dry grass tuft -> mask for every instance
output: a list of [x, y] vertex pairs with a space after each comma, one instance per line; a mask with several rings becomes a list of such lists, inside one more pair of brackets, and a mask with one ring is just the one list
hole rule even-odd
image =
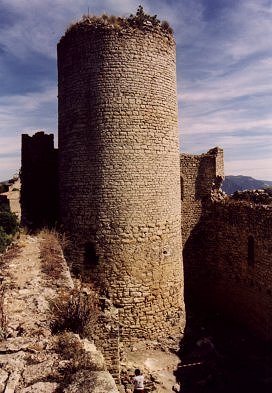
[[173, 35], [173, 31], [168, 22], [164, 21], [160, 22], [156, 15], [152, 16], [144, 12], [143, 7], [139, 6], [135, 15], [133, 13], [128, 17], [119, 17], [112, 15], [102, 14], [101, 16], [91, 15], [83, 15], [81, 20], [75, 22], [70, 25], [65, 33], [68, 33], [73, 30], [79, 29], [83, 30], [91, 27], [94, 29], [100, 28], [104, 29], [111, 28], [118, 30], [129, 28], [145, 30], [154, 30], [162, 32], [165, 35], [169, 37]]
[[21, 249], [22, 248], [19, 244], [15, 243], [12, 243], [3, 254], [0, 255], [0, 267], [1, 267], [5, 266], [8, 262], [17, 257], [20, 255]]
[[63, 259], [62, 248], [66, 247], [68, 242], [65, 237], [54, 230], [43, 229], [39, 234], [40, 240], [41, 238], [40, 256], [42, 263], [42, 271], [47, 275], [55, 279], [59, 279], [62, 277], [63, 269]]
[[4, 312], [4, 303], [5, 287], [2, 283], [1, 285], [0, 288], [0, 341], [4, 340], [6, 338], [7, 328], [7, 321], [6, 316]]
[[98, 316], [98, 296], [89, 283], [89, 287], [83, 286], [81, 282], [78, 286], [71, 290], [63, 290], [58, 297], [50, 301], [51, 327], [52, 333], [55, 334], [62, 332], [69, 331], [80, 335], [84, 337], [88, 336]]
[[12, 243], [3, 254], [0, 255], [0, 268], [3, 275], [3, 277], [0, 273], [0, 341], [4, 340], [6, 338], [7, 332], [7, 321], [6, 316], [4, 310], [4, 300], [6, 288], [6, 284], [2, 281], [4, 281], [4, 276], [8, 274], [5, 270], [10, 261], [17, 257], [20, 254], [21, 250], [21, 246], [15, 243]]

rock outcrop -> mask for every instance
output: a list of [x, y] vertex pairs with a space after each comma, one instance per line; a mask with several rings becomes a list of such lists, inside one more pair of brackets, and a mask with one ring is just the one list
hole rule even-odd
[[0, 393], [20, 393], [87, 392], [100, 393], [105, 392], [118, 393], [114, 380], [106, 369], [104, 359], [101, 353], [96, 349], [95, 345], [86, 339], [81, 339], [78, 335], [71, 332], [52, 336], [50, 328], [50, 302], [59, 295], [60, 291], [72, 289], [74, 285], [59, 246], [57, 252], [59, 257], [55, 260], [59, 265], [58, 276], [46, 274], [40, 254], [42, 235], [36, 236], [22, 235], [17, 245], [9, 249], [6, 254], [1, 257], [0, 266], [2, 303], [0, 331], [1, 335], [0, 348]]

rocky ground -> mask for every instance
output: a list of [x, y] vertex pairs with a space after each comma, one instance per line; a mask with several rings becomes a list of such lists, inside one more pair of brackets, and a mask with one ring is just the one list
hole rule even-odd
[[140, 341], [134, 344], [132, 348], [124, 350], [123, 356], [121, 378], [125, 393], [132, 393], [133, 390], [130, 382], [136, 368], [139, 368], [145, 377], [145, 384], [146, 392], [162, 393], [175, 392], [179, 392], [179, 384], [177, 384], [174, 373], [180, 361], [178, 355], [167, 348], [167, 345], [163, 345], [155, 341]]
[[[38, 235], [21, 234], [20, 238], [0, 259], [0, 275], [3, 312], [0, 325], [0, 366], [0, 393], [27, 392], [47, 393], [54, 392], [69, 392], [118, 393], [117, 388], [111, 376], [106, 370], [105, 362], [101, 354], [90, 341], [81, 339], [76, 333], [65, 333], [52, 335], [52, 327], [50, 311], [50, 303], [66, 290], [73, 291], [74, 284], [59, 246], [52, 246], [49, 233], [45, 231]], [[153, 342], [137, 342], [132, 348], [123, 350], [122, 371], [121, 377], [123, 385], [119, 387], [119, 391], [128, 393], [132, 391], [131, 378], [136, 368], [140, 368], [145, 375], [147, 391], [160, 393], [173, 391], [176, 381], [173, 372], [177, 367], [180, 358], [155, 341]], [[43, 255], [47, 253], [57, 257], [52, 261], [58, 265], [57, 269], [45, 263]], [[51, 251], [43, 250], [43, 243], [49, 235]]]
[[87, 392], [102, 393], [106, 392], [117, 393], [118, 391], [112, 378], [106, 370], [103, 357], [91, 342], [82, 339], [74, 333], [64, 333], [52, 336], [50, 326], [50, 302], [58, 297], [63, 290], [73, 290], [73, 283], [59, 247], [58, 250], [58, 263], [61, 267], [61, 275], [47, 275], [41, 255], [41, 244], [44, 240], [42, 234], [38, 236], [22, 235], [17, 243], [10, 248], [0, 261], [1, 300], [0, 329], [1, 338], [0, 343], [0, 392], [8, 393], [19, 392], [47, 393], [54, 392]]
[[[103, 357], [93, 344], [87, 340], [82, 340], [77, 334], [67, 333], [52, 335], [52, 322], [50, 312], [50, 303], [61, 295], [64, 290], [73, 291], [74, 285], [57, 239], [45, 231], [39, 235], [21, 234], [19, 238], [0, 259], [0, 393], [25, 392], [79, 392], [90, 391], [94, 393], [117, 392], [116, 385], [107, 371]], [[140, 341], [130, 348], [122, 348], [121, 379], [122, 385], [118, 386], [119, 391], [128, 393], [132, 391], [131, 378], [136, 368], [140, 368], [145, 376], [147, 391], [161, 393], [171, 391], [176, 382], [173, 372], [177, 367], [179, 360], [178, 356], [167, 349], [167, 345], [162, 345], [155, 342], [144, 342]], [[9, 200], [11, 210], [20, 218], [20, 210], [19, 197], [20, 181], [18, 179], [5, 194]], [[44, 248], [44, 240], [52, 244]]]
[[[64, 290], [73, 291], [74, 284], [59, 246], [54, 246], [48, 250], [42, 248], [44, 240], [48, 235], [46, 231], [38, 236], [22, 234], [17, 242], [9, 248], [5, 255], [0, 257], [0, 393], [26, 392], [39, 393], [74, 393], [78, 392], [109, 393], [132, 393], [131, 378], [136, 368], [140, 368], [145, 376], [147, 392], [167, 393], [171, 392], [194, 393], [272, 393], [272, 349], [270, 345], [260, 342], [230, 321], [225, 321], [221, 316], [208, 311], [192, 309], [187, 304], [187, 324], [185, 338], [181, 344], [180, 357], [166, 345], [156, 342], [137, 342], [130, 348], [122, 348], [121, 377], [122, 385], [117, 388], [113, 379], [107, 371], [103, 357], [91, 341], [80, 338], [78, 334], [70, 333], [52, 334], [52, 321], [50, 311], [52, 300], [58, 298]], [[13, 211], [20, 215], [17, 186], [13, 184], [7, 194]], [[54, 257], [53, 263], [57, 262], [57, 270], [44, 261], [47, 254]]]

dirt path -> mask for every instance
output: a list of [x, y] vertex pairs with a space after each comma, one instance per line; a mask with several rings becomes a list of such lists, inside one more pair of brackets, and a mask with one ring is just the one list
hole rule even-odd
[[25, 235], [19, 240], [18, 245], [20, 251], [19, 255], [12, 260], [6, 269], [7, 284], [7, 288], [4, 305], [5, 314], [8, 316], [7, 321], [7, 326], [8, 334], [13, 337], [24, 334], [24, 336], [33, 336], [36, 332], [44, 329], [48, 329], [47, 320], [48, 299], [56, 295], [55, 290], [48, 286], [48, 280], [45, 280], [41, 271], [40, 248], [40, 239], [36, 236]]
[[[51, 334], [50, 325], [49, 303], [65, 288], [69, 290], [73, 289], [74, 285], [57, 239], [54, 234], [45, 231], [38, 236], [22, 235], [17, 244], [9, 249], [4, 256], [0, 258], [0, 393], [53, 393], [57, 390], [67, 393], [87, 393], [91, 391], [98, 393], [118, 393], [115, 383], [111, 375], [106, 371], [103, 356], [88, 339], [81, 340], [79, 336], [71, 332], [66, 336], [55, 336]], [[48, 270], [48, 261], [54, 257], [52, 269], [57, 265], [59, 274], [53, 274], [56, 270]], [[44, 255], [45, 246], [52, 258], [41, 259], [40, 254], [42, 249]], [[64, 354], [70, 351], [69, 358]], [[82, 359], [83, 368], [78, 362]], [[60, 350], [60, 339], [63, 345]], [[1, 309], [3, 303], [3, 314]]]
[[[41, 236], [21, 235], [17, 244], [7, 252], [3, 258], [0, 272], [2, 284], [4, 291], [4, 313], [6, 321], [2, 334], [5, 333], [6, 339], [0, 342], [0, 393], [27, 392], [51, 393], [55, 390], [58, 384], [50, 381], [43, 382], [49, 375], [53, 375], [56, 362], [58, 362], [58, 355], [52, 346], [54, 342], [50, 329], [48, 316], [49, 300], [56, 296], [60, 288], [58, 284], [62, 285], [62, 282], [57, 283], [42, 272], [42, 263], [40, 256]], [[73, 285], [69, 276], [64, 286]], [[64, 271], [68, 272], [64, 262]]]

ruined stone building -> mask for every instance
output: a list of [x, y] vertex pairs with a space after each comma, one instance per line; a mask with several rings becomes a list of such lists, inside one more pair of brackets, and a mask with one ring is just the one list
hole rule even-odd
[[58, 187], [57, 166], [57, 149], [54, 148], [54, 138], [53, 134], [47, 135], [43, 132], [38, 132], [32, 137], [26, 134], [22, 134], [21, 174], [20, 172], [21, 184], [21, 191], [20, 202], [23, 208], [22, 211], [21, 224], [31, 229], [40, 228], [44, 226], [54, 226], [56, 223], [58, 203], [57, 191]]
[[[132, 337], [154, 338], [174, 336], [180, 339], [185, 323], [181, 229], [181, 210], [176, 75], [176, 51], [174, 37], [161, 26], [134, 27], [127, 23], [117, 27], [88, 19], [71, 27], [61, 39], [58, 45], [59, 146], [58, 153], [59, 219], [63, 230], [68, 233], [73, 245], [70, 251], [70, 259], [75, 262], [73, 267], [94, 283], [100, 294], [111, 301], [118, 309], [121, 339], [131, 341]], [[23, 211], [26, 217], [30, 213], [26, 185], [22, 192]], [[25, 171], [25, 159], [28, 137], [23, 135], [22, 164], [22, 175]], [[32, 140], [34, 149], [37, 136], [33, 135]], [[49, 135], [43, 135], [44, 140], [50, 139]]]
[[223, 175], [223, 150], [216, 148], [203, 155], [181, 154], [182, 201], [182, 226], [185, 287], [185, 303], [207, 307], [211, 310], [219, 310], [222, 314], [243, 325], [264, 340], [271, 340], [272, 336], [272, 208], [270, 198], [256, 198], [256, 193], [252, 192], [252, 197], [247, 199], [230, 197], [218, 192], [218, 186]]
[[[36, 213], [30, 202], [31, 198], [38, 199], [40, 193], [47, 195], [57, 195], [54, 184], [58, 183], [58, 201], [52, 207], [53, 214], [72, 241], [70, 256], [76, 270], [83, 272], [96, 286], [103, 297], [117, 307], [121, 341], [130, 341], [133, 337], [150, 338], [181, 337], [185, 323], [183, 264], [184, 268], [186, 302], [213, 306], [240, 320], [263, 338], [272, 339], [272, 301], [271, 238], [272, 206], [232, 200], [218, 192], [224, 174], [222, 149], [215, 148], [202, 155], [179, 154], [178, 133], [175, 56], [175, 44], [172, 34], [159, 25], [145, 24], [139, 27], [123, 22], [113, 26], [98, 19], [86, 19], [69, 29], [58, 44], [59, 104], [59, 141], [57, 169], [52, 137], [40, 133], [30, 137], [24, 135], [22, 142], [22, 210], [26, 221]], [[46, 185], [43, 190], [30, 188], [26, 172], [37, 171], [35, 160], [39, 161], [44, 160], [42, 175]], [[55, 222], [46, 207], [42, 222]], [[46, 155], [35, 154], [44, 148], [48, 149]]]

